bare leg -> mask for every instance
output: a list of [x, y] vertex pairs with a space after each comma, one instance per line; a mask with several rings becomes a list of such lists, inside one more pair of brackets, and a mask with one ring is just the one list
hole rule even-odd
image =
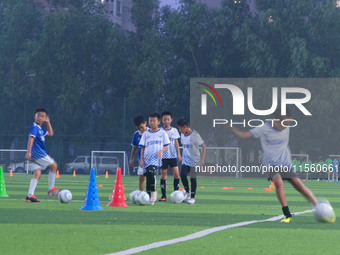
[[144, 175], [139, 175], [139, 185], [138, 183], [139, 189], [140, 191], [144, 191], [144, 187], [145, 177]]
[[50, 168], [50, 172], [55, 173], [56, 173], [57, 169], [57, 164], [58, 163], [54, 162], [48, 166]]
[[280, 174], [275, 174], [272, 179], [273, 183], [274, 182], [276, 189], [276, 194], [279, 201], [282, 207], [288, 206], [287, 205], [286, 196], [285, 194], [283, 182], [282, 178]]
[[299, 178], [291, 178], [290, 181], [293, 187], [299, 192], [311, 203], [315, 206], [317, 203], [317, 201], [312, 192], [303, 184]]
[[167, 169], [161, 169], [161, 180], [166, 180], [167, 178]]
[[178, 166], [176, 166], [172, 168], [173, 177], [176, 179], [179, 179], [179, 171]]
[[37, 169], [33, 171], [34, 174], [32, 179], [34, 179], [39, 180], [41, 176], [41, 169]]

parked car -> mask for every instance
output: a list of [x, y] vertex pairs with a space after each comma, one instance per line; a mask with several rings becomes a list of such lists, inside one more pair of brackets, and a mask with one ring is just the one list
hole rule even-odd
[[[94, 158], [94, 163], [93, 167], [95, 168], [97, 174], [105, 173], [107, 171], [112, 174], [116, 174], [117, 167], [119, 167], [119, 161], [117, 157], [107, 156], [99, 156]], [[64, 169], [64, 173], [73, 173], [74, 170], [78, 173], [88, 174], [90, 172], [91, 162], [91, 157], [89, 156], [78, 156], [74, 161], [69, 163], [65, 164]]]
[[[28, 161], [24, 161], [26, 162], [16, 162], [10, 163], [7, 167], [7, 172], [10, 172], [11, 169], [13, 172], [14, 173], [26, 173], [26, 169], [28, 169], [29, 168], [28, 163], [29, 165]], [[44, 169], [42, 169], [43, 174], [48, 168]]]
[[72, 173], [75, 169], [76, 173], [89, 173], [90, 170], [91, 158], [90, 156], [78, 156], [74, 161], [69, 163], [65, 164], [64, 169], [64, 173]]
[[7, 168], [7, 172], [11, 172], [9, 171], [12, 170], [14, 174], [15, 173], [22, 173], [26, 172], [26, 164], [28, 163], [24, 162], [20, 162], [16, 163], [11, 163]]

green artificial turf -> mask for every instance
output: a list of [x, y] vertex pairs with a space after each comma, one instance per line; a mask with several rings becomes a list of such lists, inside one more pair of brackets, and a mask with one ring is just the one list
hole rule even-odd
[[[56, 197], [47, 198], [47, 175], [43, 175], [38, 184], [35, 195], [42, 201], [38, 204], [24, 203], [31, 175], [13, 175], [4, 174], [8, 198], [0, 198], [0, 254], [107, 254], [156, 242], [182, 237], [209, 228], [247, 221], [267, 219], [282, 213], [274, 192], [268, 192], [263, 189], [270, 185], [265, 179], [199, 178], [195, 205], [181, 204], [172, 204], [169, 200], [164, 203], [156, 202], [154, 206], [140, 206], [133, 204], [127, 199], [127, 208], [106, 207], [115, 182], [113, 176], [106, 180], [103, 175], [96, 178], [98, 189], [99, 200], [104, 211], [84, 211], [79, 209], [83, 206], [88, 182], [88, 176], [61, 175], [56, 181], [56, 187], [71, 190], [74, 200], [68, 204], [61, 204]], [[311, 213], [295, 216], [291, 224], [282, 224], [278, 221], [258, 223], [220, 231], [198, 239], [182, 242], [146, 251], [141, 254], [336, 254], [340, 254], [340, 243], [336, 238], [339, 234], [339, 223], [325, 224], [316, 222]], [[304, 183], [319, 197], [327, 198], [331, 203], [337, 215], [340, 215], [340, 185], [334, 183], [310, 181]], [[285, 183], [288, 203], [292, 212], [299, 212], [312, 208], [289, 184]], [[125, 197], [138, 187], [138, 176], [123, 177]], [[166, 193], [170, 196], [173, 179], [169, 177], [167, 183], [169, 187]], [[234, 189], [223, 190], [222, 188], [230, 186]], [[160, 194], [158, 181], [157, 188]]]

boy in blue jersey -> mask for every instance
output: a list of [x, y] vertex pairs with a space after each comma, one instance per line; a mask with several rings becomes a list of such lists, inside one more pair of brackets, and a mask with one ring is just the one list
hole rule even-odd
[[[139, 144], [141, 138], [143, 133], [148, 129], [146, 125], [147, 125], [147, 123], [142, 116], [136, 116], [133, 120], [133, 122], [137, 129], [133, 136], [131, 144], [132, 147], [130, 161], [129, 163], [132, 168], [134, 166], [134, 157], [137, 150], [138, 159], [138, 162], [140, 162], [141, 147]], [[144, 174], [144, 169], [139, 166], [141, 165], [138, 165], [138, 169], [137, 174], [139, 177], [139, 182], [138, 186], [140, 191], [144, 191], [144, 183], [145, 179]]]
[[[41, 202], [34, 195], [35, 190], [38, 182], [41, 176], [41, 169], [45, 169], [49, 166], [50, 170], [48, 178], [49, 185], [48, 196], [57, 195], [60, 191], [54, 187], [57, 168], [57, 163], [46, 153], [45, 142], [45, 136], [53, 136], [54, 134], [49, 118], [45, 109], [41, 108], [36, 110], [34, 117], [35, 121], [32, 125], [30, 130], [27, 148], [27, 152], [25, 157], [29, 162], [29, 168], [34, 174], [31, 180], [27, 197], [25, 202], [32, 203]], [[42, 126], [45, 121], [48, 130], [43, 129]]]
[[332, 179], [333, 183], [334, 182], [334, 178], [336, 174], [336, 180], [337, 184], [339, 182], [338, 180], [338, 176], [339, 160], [336, 158], [335, 157], [332, 161], [333, 168]]
[[161, 166], [162, 153], [167, 150], [170, 143], [169, 139], [166, 133], [158, 127], [160, 123], [160, 116], [158, 113], [154, 113], [149, 116], [149, 123], [150, 129], [144, 132], [141, 138], [139, 145], [142, 146], [141, 152], [140, 163], [141, 168], [145, 168], [144, 174], [146, 177], [146, 190], [150, 197], [150, 204], [153, 205], [157, 198], [157, 193], [155, 190], [155, 175]]
[[166, 183], [168, 166], [170, 166], [173, 174], [174, 180], [173, 184], [174, 190], [179, 190], [179, 172], [178, 168], [177, 161], [181, 161], [181, 157], [180, 153], [178, 140], [180, 139], [179, 133], [178, 133], [177, 129], [171, 126], [171, 123], [173, 120], [171, 113], [168, 111], [162, 112], [162, 119], [163, 125], [162, 129], [166, 132], [169, 138], [170, 142], [169, 148], [163, 153], [161, 171], [161, 179], [160, 184], [162, 196], [158, 201], [166, 201]]
[[[289, 141], [289, 129], [281, 124], [284, 119], [287, 127], [291, 115], [289, 109], [287, 109], [286, 116], [281, 115], [281, 109], [277, 108], [272, 119], [276, 119], [272, 122], [268, 122], [262, 126], [254, 128], [247, 132], [241, 131], [233, 127], [227, 126], [228, 129], [235, 135], [242, 139], [251, 138], [251, 137], [260, 139], [264, 154], [263, 161], [263, 166], [279, 167], [282, 166], [292, 169], [292, 166], [290, 150], [288, 145]], [[281, 222], [284, 223], [288, 223], [292, 221], [292, 216], [289, 210], [284, 189], [283, 180], [288, 180], [295, 189], [299, 192], [314, 206], [318, 203], [313, 194], [300, 180], [293, 171], [289, 172], [279, 171], [281, 172], [271, 172], [269, 176], [275, 184], [277, 197], [282, 207], [284, 218]]]
[[[206, 152], [206, 146], [199, 133], [191, 129], [188, 119], [182, 118], [177, 123], [178, 128], [181, 133], [181, 142], [183, 146], [182, 162], [181, 171], [181, 179], [186, 192], [185, 201], [189, 204], [195, 204], [195, 198], [197, 186], [197, 180], [196, 176], [195, 167], [198, 166], [204, 165]], [[191, 191], [189, 195], [189, 186], [187, 176], [190, 172]], [[201, 154], [200, 152], [199, 147], [203, 148]]]

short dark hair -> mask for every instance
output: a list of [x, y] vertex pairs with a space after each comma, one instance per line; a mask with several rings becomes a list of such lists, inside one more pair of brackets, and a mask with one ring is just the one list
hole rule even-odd
[[190, 123], [189, 122], [186, 118], [182, 118], [178, 120], [177, 125], [178, 126], [182, 127], [185, 126], [190, 127]]
[[283, 120], [287, 117], [290, 118], [292, 115], [290, 110], [287, 106], [286, 111], [286, 115], [282, 115], [281, 112], [281, 108], [277, 108], [273, 114], [273, 117], [276, 119], [278, 119], [282, 121]]
[[153, 117], [158, 119], [159, 121], [161, 117], [159, 113], [153, 112], [155, 113], [150, 114], [149, 117]]
[[37, 110], [36, 108], [35, 114], [39, 112], [43, 112], [47, 114], [47, 111], [43, 108], [38, 108]]
[[134, 125], [137, 127], [144, 123], [145, 123], [144, 117], [139, 115], [135, 117], [134, 116], [133, 121]]
[[165, 116], [170, 116], [172, 119], [172, 115], [170, 111], [165, 111], [162, 113], [162, 117]]

